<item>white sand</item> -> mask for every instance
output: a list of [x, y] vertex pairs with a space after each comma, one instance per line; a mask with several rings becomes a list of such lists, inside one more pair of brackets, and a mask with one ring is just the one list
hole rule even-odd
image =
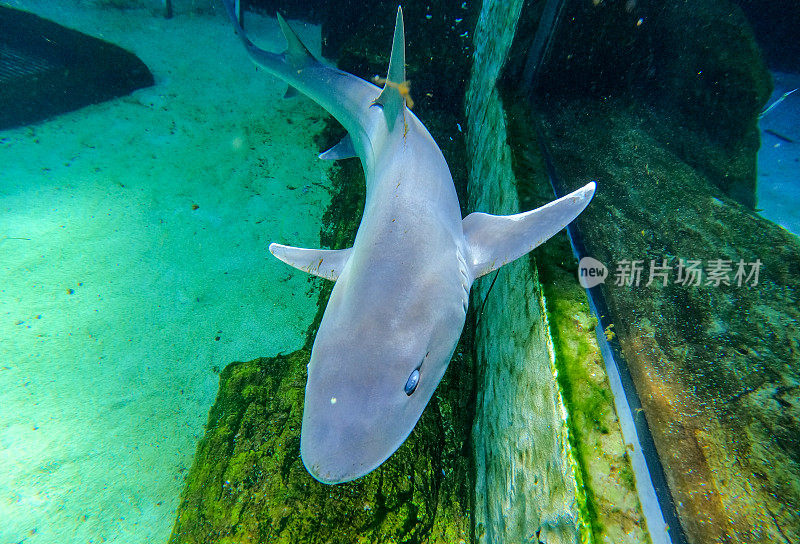
[[[0, 133], [0, 543], [165, 542], [170, 532], [183, 481], [217, 390], [218, 377], [211, 368], [298, 348], [315, 310], [315, 284], [267, 254], [269, 241], [318, 246], [320, 218], [330, 199], [325, 187], [328, 164], [318, 160], [312, 136], [322, 127], [323, 112], [306, 99], [280, 100], [286, 86], [252, 67], [220, 10], [214, 15], [179, 13], [172, 21], [154, 17], [149, 10], [98, 10], [90, 2], [28, 0], [10, 3], [135, 51], [152, 70], [158, 84], [130, 96], [83, 109], [34, 126]], [[248, 19], [257, 32], [277, 32], [274, 21], [260, 21]], [[301, 33], [319, 48], [319, 29], [307, 28]], [[278, 33], [270, 47], [283, 48]]]
[[[758, 208], [762, 210], [761, 215], [800, 236], [800, 89], [789, 96], [761, 119], [759, 124], [761, 129], [761, 147], [758, 157]], [[777, 100], [786, 92], [800, 87], [800, 74], [773, 73], [775, 88], [769, 101], [769, 105]], [[789, 138], [793, 142], [788, 142], [779, 138], [776, 134]]]

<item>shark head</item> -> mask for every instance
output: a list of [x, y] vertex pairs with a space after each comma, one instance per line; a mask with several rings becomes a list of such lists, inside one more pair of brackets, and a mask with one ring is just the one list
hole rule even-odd
[[[309, 364], [300, 441], [301, 459], [314, 479], [330, 484], [346, 482], [362, 476], [378, 467], [396, 451], [410, 435], [446, 370], [463, 327], [465, 315], [461, 303], [450, 304], [443, 295], [413, 295], [416, 307], [411, 314], [400, 317], [390, 312], [399, 306], [394, 302], [372, 305], [369, 297], [361, 297], [347, 289], [339, 290], [335, 287], [316, 337]], [[347, 304], [339, 304], [338, 298], [361, 301], [352, 313], [348, 311]], [[379, 274], [370, 280], [377, 288], [382, 279]], [[372, 291], [362, 285], [357, 288], [360, 293]]]
[[440, 380], [440, 376], [431, 376], [436, 370], [433, 363], [417, 368], [411, 361], [393, 368], [387, 364], [383, 372], [360, 375], [358, 382], [351, 381], [351, 373], [338, 372], [335, 365], [325, 365], [312, 361], [307, 384], [301, 433], [301, 458], [309, 473], [320, 482], [331, 484], [347, 482], [369, 473], [390, 457], [411, 433]]

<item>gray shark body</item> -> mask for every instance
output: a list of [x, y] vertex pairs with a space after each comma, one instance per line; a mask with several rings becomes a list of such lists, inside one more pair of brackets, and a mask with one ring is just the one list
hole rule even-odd
[[252, 60], [323, 106], [348, 130], [348, 138], [320, 156], [333, 159], [358, 156], [365, 171], [367, 187], [366, 204], [353, 246], [343, 250], [302, 249], [278, 244], [269, 246], [274, 256], [297, 268], [336, 282], [315, 338], [309, 364], [301, 436], [301, 457], [310, 474], [323, 483], [341, 483], [360, 477], [382, 464], [409, 436], [448, 366], [465, 322], [471, 285], [475, 279], [527, 253], [567, 225], [586, 207], [594, 192], [594, 182], [537, 210], [509, 217], [474, 213], [463, 219], [449, 169], [430, 133], [406, 105], [402, 12], [398, 10], [389, 73], [383, 88], [321, 63], [311, 55], [279, 15], [279, 21], [290, 46], [280, 55], [260, 50], [249, 41], [238, 23], [230, 0], [222, 0]]

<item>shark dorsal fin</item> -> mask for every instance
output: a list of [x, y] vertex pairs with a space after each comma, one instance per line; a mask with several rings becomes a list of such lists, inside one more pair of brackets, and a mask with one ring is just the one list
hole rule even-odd
[[376, 78], [376, 83], [384, 82], [384, 87], [375, 103], [382, 106], [385, 117], [390, 133], [393, 129], [397, 118], [404, 108], [408, 94], [408, 83], [405, 78], [405, 58], [404, 29], [402, 13], [402, 9], [398, 7], [392, 47], [388, 72], [386, 79]]
[[315, 64], [317, 61], [315, 58], [305, 46], [297, 35], [286, 22], [279, 12], [277, 15], [277, 19], [288, 45], [287, 49], [284, 53], [284, 57], [289, 64], [294, 68], [299, 70], [311, 64]]
[[478, 278], [524, 255], [547, 240], [565, 227], [579, 215], [591, 200], [595, 190], [595, 183], [591, 182], [583, 187], [561, 198], [534, 210], [514, 215], [499, 216], [475, 212], [463, 219], [462, 225], [467, 244], [468, 257], [467, 261], [473, 278]]
[[336, 281], [344, 268], [351, 252], [351, 248], [340, 250], [310, 249], [295, 247], [272, 243], [269, 247], [269, 251], [277, 258], [290, 266], [307, 273], [330, 280]]

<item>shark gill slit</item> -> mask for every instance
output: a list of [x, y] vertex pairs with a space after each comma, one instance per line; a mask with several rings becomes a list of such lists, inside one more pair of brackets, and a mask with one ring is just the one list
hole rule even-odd
[[462, 294], [462, 306], [465, 314], [467, 313], [469, 300], [470, 283], [468, 279], [467, 268], [467, 263], [459, 247], [456, 252], [459, 270], [461, 277], [461, 283], [463, 291]]

